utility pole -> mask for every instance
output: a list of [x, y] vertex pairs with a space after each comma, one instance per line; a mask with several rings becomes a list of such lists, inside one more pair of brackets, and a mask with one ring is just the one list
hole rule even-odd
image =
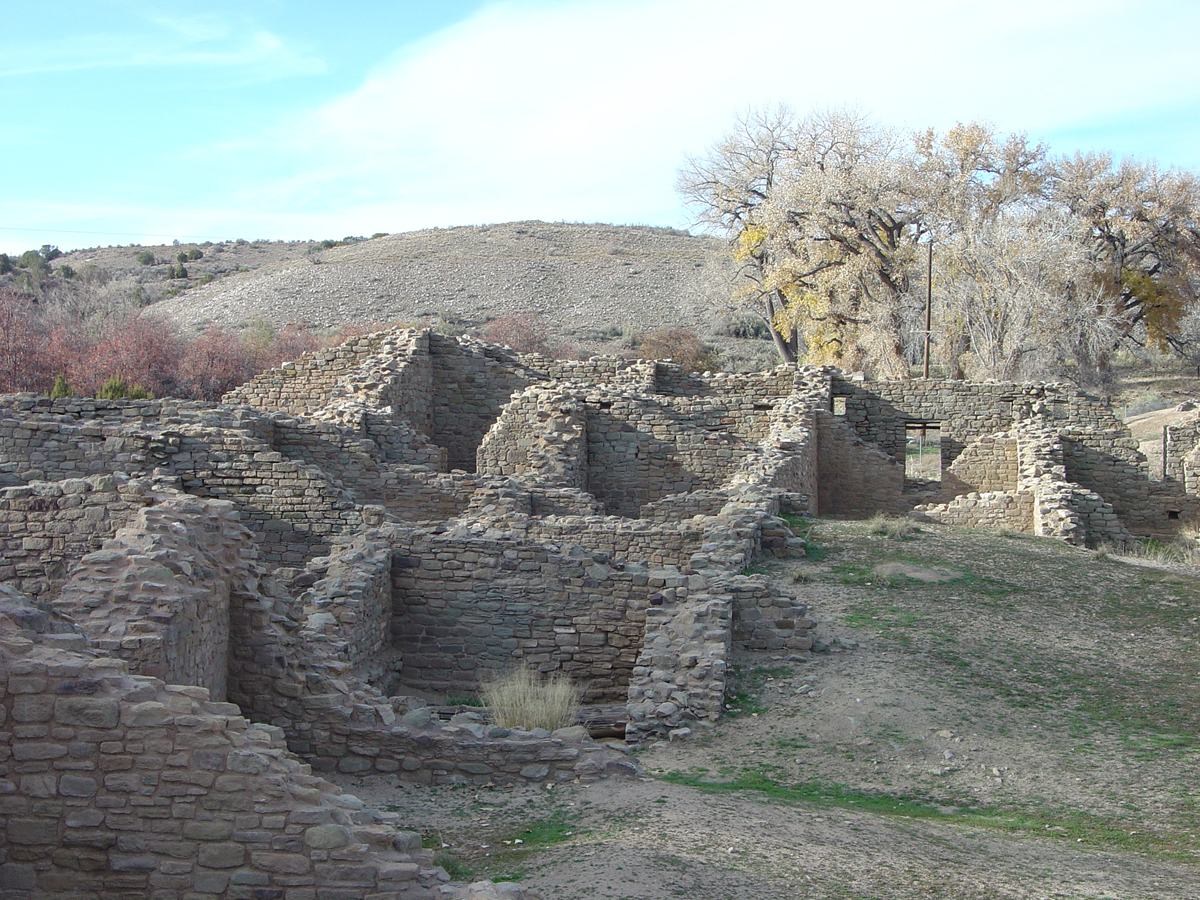
[[925, 311], [924, 362], [923, 371], [923, 377], [928, 380], [930, 373], [931, 316], [933, 242], [931, 237], [928, 247], [927, 268], [927, 291]]

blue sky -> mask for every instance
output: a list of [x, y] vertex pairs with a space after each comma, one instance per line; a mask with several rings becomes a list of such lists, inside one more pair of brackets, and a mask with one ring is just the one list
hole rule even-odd
[[1002, 5], [953, 0], [860, 0], [852, 5], [790, 0], [418, 0], [379, 2], [45, 0], [37, 5], [1, 3], [6, 26], [0, 34], [0, 162], [6, 175], [0, 197], [0, 250], [237, 238], [320, 238], [531, 218], [687, 227], [691, 219], [672, 189], [685, 154], [703, 152], [748, 105], [784, 101], [801, 113], [815, 106], [855, 105], [887, 124], [915, 129], [977, 119], [1048, 142], [1053, 151], [1102, 150], [1200, 171], [1200, 80], [1193, 40], [1200, 31], [1200, 4], [1192, 0], [1008, 0]]

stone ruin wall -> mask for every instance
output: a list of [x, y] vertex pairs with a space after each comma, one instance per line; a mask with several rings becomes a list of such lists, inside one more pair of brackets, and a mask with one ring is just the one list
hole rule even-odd
[[826, 410], [816, 410], [819, 456], [818, 513], [825, 516], [863, 518], [875, 513], [901, 514], [907, 511], [904, 495], [904, 467], [874, 445], [865, 440], [839, 417]]
[[[0, 578], [71, 613], [68, 631], [13, 627], [38, 614], [34, 605], [0, 606], [1, 729], [12, 738], [0, 747], [0, 808], [21, 823], [0, 841], [0, 887], [49, 897], [70, 872], [88, 872], [80, 890], [111, 896], [182, 896], [184, 879], [221, 896], [366, 896], [388, 890], [406, 898], [430, 897], [439, 874], [394, 818], [377, 819], [319, 779], [320, 772], [383, 773], [421, 783], [464, 784], [591, 779], [632, 771], [630, 763], [573, 729], [552, 735], [497, 729], [469, 713], [443, 723], [401, 690], [405, 684], [473, 692], [480, 675], [515, 657], [582, 677], [596, 700], [626, 700], [629, 738], [687, 734], [720, 718], [730, 649], [801, 651], [811, 646], [806, 606], [742, 571], [756, 558], [801, 548], [779, 515], [905, 513], [919, 497], [905, 492], [902, 462], [905, 422], [937, 422], [943, 427], [944, 478], [940, 496], [916, 510], [934, 520], [1032, 531], [1087, 545], [1163, 527], [1164, 512], [1197, 510], [1179, 484], [1143, 485], [1144, 467], [1119, 424], [1091, 398], [1051, 386], [862, 383], [806, 366], [749, 376], [689, 375], [667, 364], [613, 360], [561, 363], [421, 332], [391, 332], [266, 374], [237, 392], [240, 409], [164, 401], [118, 402], [0, 398]], [[79, 696], [116, 703], [82, 725], [60, 700]], [[76, 846], [91, 854], [73, 870]]]
[[36, 481], [25, 485], [0, 488], [0, 583], [9, 583], [34, 598], [51, 598], [65, 581], [67, 571], [72, 562], [100, 546], [144, 504], [138, 489], [109, 475], [67, 479], [57, 482]]
[[584, 688], [584, 703], [622, 703], [628, 692], [629, 675], [640, 647], [647, 606], [661, 601], [665, 577], [635, 564], [607, 563], [590, 554], [569, 556], [530, 546], [516, 548], [500, 543], [443, 540], [432, 542], [421, 556], [403, 555], [394, 558], [392, 627], [395, 645], [404, 655], [403, 680], [411, 686], [453, 694], [476, 695], [481, 681], [505, 671], [516, 657], [542, 671], [563, 671]]
[[[268, 416], [240, 414], [211, 404], [155, 401], [38, 400], [22, 397], [0, 399], [0, 467], [25, 480], [58, 481], [123, 472], [149, 473], [178, 479], [185, 489], [198, 495], [236, 501], [268, 562], [294, 564], [327, 547], [332, 536], [361, 526], [361, 517], [345, 488], [304, 459], [292, 460], [273, 449], [274, 423]], [[309, 444], [314, 448], [329, 444], [314, 428]], [[293, 432], [292, 447], [300, 443], [298, 430]]]
[[[386, 331], [352, 338], [337, 347], [323, 349], [304, 354], [299, 360], [285, 363], [280, 368], [258, 376], [225, 396], [223, 402], [231, 406], [241, 405], [278, 411], [298, 416], [314, 412], [330, 404], [343, 379], [359, 366], [375, 355], [392, 335]], [[393, 347], [402, 357], [409, 334], [402, 334]]]
[[0, 723], [7, 735], [0, 749], [0, 884], [5, 897], [108, 898], [183, 897], [358, 897], [390, 895], [433, 900], [438, 882], [431, 851], [421, 850], [419, 833], [401, 830], [399, 815], [367, 811], [285, 750], [282, 730], [248, 722], [235, 705], [212, 701], [204, 687], [165, 684], [155, 677], [132, 675], [124, 661], [47, 649], [11, 632], [1, 638], [3, 680], [0, 684]]
[[[1091, 546], [1108, 541], [1121, 543], [1135, 536], [1165, 538], [1177, 532], [1180, 522], [1200, 513], [1195, 500], [1181, 483], [1150, 483], [1145, 459], [1127, 429], [1101, 400], [1063, 385], [972, 384], [963, 382], [921, 381], [887, 384], [833, 378], [833, 393], [844, 405], [843, 419], [861, 436], [898, 461], [903, 459], [906, 425], [928, 423], [940, 426], [943, 478], [940, 505], [947, 508], [931, 517], [949, 523], [1007, 527], [1020, 526], [1018, 530], [1062, 536], [1068, 533]], [[987, 446], [992, 437], [1024, 424], [1062, 434], [1060, 483], [1051, 490], [1041, 477], [1040, 498], [1021, 499], [1022, 485], [1010, 499], [1013, 470], [1010, 451]], [[1081, 517], [1084, 524], [1067, 528], [1060, 523]], [[930, 516], [930, 503], [920, 505], [920, 514]], [[969, 449], [966, 463], [956, 467], [957, 460]], [[1000, 471], [1006, 474], [1004, 484], [994, 481]], [[984, 494], [998, 495], [979, 503]]]
[[49, 604], [88, 636], [90, 646], [110, 656], [128, 661], [132, 671], [171, 683], [204, 687], [214, 700], [225, 701], [229, 650], [229, 609], [237, 581], [243, 574], [246, 554], [255, 554], [252, 538], [229, 501], [199, 501], [182, 497], [144, 507], [100, 549], [84, 556], [74, 568], [70, 580]]

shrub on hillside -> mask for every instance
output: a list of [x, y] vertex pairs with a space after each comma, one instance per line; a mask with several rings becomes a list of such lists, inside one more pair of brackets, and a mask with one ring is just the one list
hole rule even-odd
[[152, 399], [153, 395], [139, 385], [133, 384], [128, 384], [122, 376], [116, 375], [105, 381], [97, 395], [98, 399], [114, 400], [127, 399]]
[[99, 331], [74, 342], [65, 341], [70, 358], [67, 366], [56, 366], [57, 371], [66, 371], [68, 381], [79, 389], [84, 395], [97, 396], [105, 382], [115, 376], [120, 376], [131, 385], [136, 384], [157, 396], [175, 395], [176, 379], [181, 353], [181, 342], [170, 325], [164, 321], [135, 313], [110, 317]]
[[135, 260], [140, 264], [144, 266], [152, 265], [155, 261], [155, 257], [152, 251], [146, 250], [138, 252], [135, 256]]
[[550, 349], [546, 325], [538, 313], [523, 312], [501, 316], [487, 323], [481, 330], [481, 336], [489, 342], [509, 347], [519, 352], [549, 355]]
[[210, 325], [200, 336], [188, 342], [184, 347], [179, 364], [178, 385], [180, 392], [196, 399], [218, 401], [221, 396], [253, 377], [259, 371], [252, 357], [238, 336], [217, 325]]
[[650, 333], [638, 335], [634, 338], [632, 355], [638, 358], [673, 361], [689, 372], [713, 371], [719, 368], [719, 355], [715, 347], [705, 343], [693, 330], [682, 327], [673, 327], [658, 330]]
[[39, 328], [37, 307], [29, 297], [6, 287], [0, 287], [0, 393], [44, 390], [50, 376], [46, 351], [48, 343], [47, 337]]

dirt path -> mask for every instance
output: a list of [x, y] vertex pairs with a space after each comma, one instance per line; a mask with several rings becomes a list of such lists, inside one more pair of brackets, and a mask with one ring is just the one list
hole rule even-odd
[[[405, 813], [453, 858], [480, 877], [518, 875], [549, 899], [602, 898], [1187, 898], [1200, 896], [1200, 820], [1194, 788], [1200, 774], [1200, 681], [1194, 649], [1200, 620], [1200, 582], [1190, 574], [1128, 565], [1049, 541], [983, 535], [928, 526], [907, 541], [872, 535], [865, 524], [820, 522], [810, 534], [816, 557], [773, 565], [767, 573], [781, 587], [806, 598], [826, 651], [796, 656], [739, 655], [730, 718], [707, 735], [637, 750], [644, 780], [542, 789], [422, 789], [346, 779], [346, 789]], [[929, 569], [952, 575], [947, 581], [921, 581]]]

